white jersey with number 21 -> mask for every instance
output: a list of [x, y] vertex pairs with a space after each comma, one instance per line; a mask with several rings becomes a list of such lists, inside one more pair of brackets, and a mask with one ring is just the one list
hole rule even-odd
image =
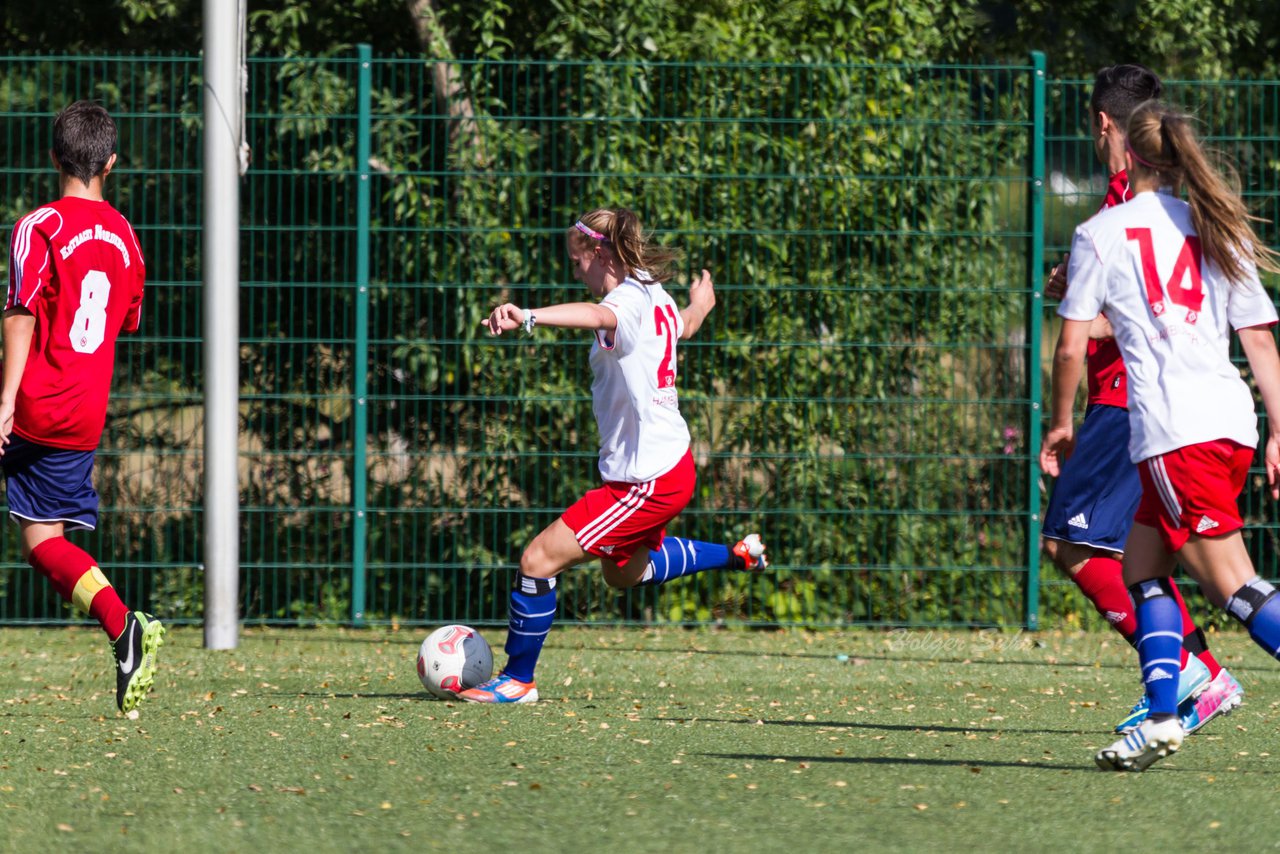
[[647, 482], [671, 471], [690, 447], [690, 432], [679, 410], [676, 382], [677, 367], [676, 346], [684, 324], [675, 302], [659, 283], [644, 284], [628, 276], [599, 303], [613, 312], [617, 319], [616, 330], [597, 330], [591, 353], [593, 407], [600, 438], [599, 470], [605, 482]]
[[1232, 283], [1202, 252], [1187, 203], [1166, 192], [1142, 192], [1127, 203], [1100, 212], [1075, 230], [1069, 262], [1069, 288], [1058, 314], [1072, 320], [1091, 320], [1103, 312], [1113, 327], [1129, 377], [1130, 457], [1135, 463], [1189, 445], [1227, 439], [1252, 448], [1258, 441], [1256, 409], [1252, 394], [1229, 356], [1231, 330], [1276, 323], [1278, 313], [1253, 271], [1245, 282]]

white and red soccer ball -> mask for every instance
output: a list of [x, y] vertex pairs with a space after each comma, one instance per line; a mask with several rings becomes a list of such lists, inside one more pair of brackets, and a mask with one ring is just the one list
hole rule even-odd
[[455, 624], [441, 627], [432, 632], [421, 644], [416, 663], [418, 675], [424, 687], [433, 695], [442, 699], [454, 699], [458, 692], [473, 687], [491, 678], [493, 670], [492, 652], [488, 644], [474, 628]]

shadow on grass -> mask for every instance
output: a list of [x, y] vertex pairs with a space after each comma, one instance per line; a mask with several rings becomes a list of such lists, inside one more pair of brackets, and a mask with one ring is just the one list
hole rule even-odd
[[693, 650], [677, 648], [647, 647], [643, 649], [628, 649], [619, 651], [650, 653], [654, 652], [687, 653], [714, 656], [746, 656], [762, 658], [805, 659], [825, 660], [848, 666], [855, 666], [859, 662], [877, 661], [881, 662], [955, 664], [982, 666], [1082, 667], [1087, 668], [1118, 669], [1137, 669], [1136, 659], [1132, 664], [1091, 661], [1072, 662], [1059, 660], [1051, 663], [1043, 659], [987, 659], [980, 657], [937, 657], [914, 655], [874, 654], [850, 653], [847, 661], [840, 661], [835, 655], [827, 653], [764, 653], [748, 650], [734, 651], [712, 650]]
[[758, 719], [720, 719], [691, 716], [687, 718], [669, 717], [652, 718], [656, 722], [686, 722], [695, 720], [700, 723], [720, 723], [731, 724], [788, 726], [861, 729], [898, 732], [979, 733], [1005, 733], [1040, 734], [1086, 736], [1088, 732], [1078, 729], [1047, 729], [1039, 727], [1020, 728], [1010, 727], [979, 727], [868, 723], [860, 722], [804, 721]]
[[[774, 754], [723, 753], [701, 753], [696, 755], [714, 759], [767, 762], [781, 761], [788, 763], [797, 762], [860, 765], [893, 765], [966, 768], [972, 771], [985, 767], [996, 768], [1033, 769], [1094, 774], [1101, 773], [1096, 766], [1088, 762], [1077, 764], [1056, 764], [1028, 761], [1007, 761], [984, 759], [944, 759], [909, 757], [794, 756]], [[1156, 772], [1203, 774], [1207, 772], [1214, 773], [1225, 771], [1223, 767], [1210, 768], [1202, 767], [1176, 767], [1162, 764], [1155, 767]], [[1263, 769], [1238, 770], [1233, 768], [1230, 773], [1252, 775], [1273, 776], [1280, 772]], [[1113, 776], [1118, 772], [1102, 772]], [[1180, 755], [1178, 759], [1186, 758]]]
[[[975, 760], [967, 759], [941, 759], [898, 757], [795, 756], [737, 753], [702, 753], [698, 755], [713, 759], [767, 762], [782, 760], [786, 762], [873, 765], [898, 765], [967, 768], [973, 770], [986, 767], [995, 768], [1017, 768], [1098, 773], [1098, 769], [1094, 765], [1055, 764], [1040, 762], [1003, 761], [986, 759]], [[1161, 770], [1176, 771], [1185, 769], [1167, 768]]]
[[418, 692], [387, 692], [383, 693], [369, 692], [341, 692], [307, 691], [290, 692], [280, 691], [268, 693], [264, 696], [297, 697], [332, 699], [358, 699], [391, 700], [402, 699], [407, 700], [416, 699], [431, 702], [456, 702], [440, 700], [428, 694], [425, 690]]

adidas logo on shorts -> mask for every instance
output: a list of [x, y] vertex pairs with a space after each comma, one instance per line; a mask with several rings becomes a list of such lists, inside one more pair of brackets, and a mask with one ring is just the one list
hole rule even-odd
[[1203, 516], [1196, 527], [1196, 533], [1203, 533], [1204, 531], [1219, 527], [1219, 523], [1207, 516]]
[[1068, 525], [1083, 529], [1088, 529], [1088, 524], [1087, 519], [1083, 513], [1079, 513], [1068, 520]]

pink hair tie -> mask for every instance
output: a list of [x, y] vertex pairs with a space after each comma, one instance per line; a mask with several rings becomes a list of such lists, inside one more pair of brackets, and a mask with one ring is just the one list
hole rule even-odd
[[1139, 155], [1133, 147], [1127, 135], [1125, 141], [1127, 150], [1137, 163], [1155, 171], [1167, 171], [1171, 166], [1159, 166], [1144, 159]]
[[587, 236], [595, 240], [603, 242], [608, 242], [607, 237], [591, 228], [580, 221], [575, 222], [575, 228]]

